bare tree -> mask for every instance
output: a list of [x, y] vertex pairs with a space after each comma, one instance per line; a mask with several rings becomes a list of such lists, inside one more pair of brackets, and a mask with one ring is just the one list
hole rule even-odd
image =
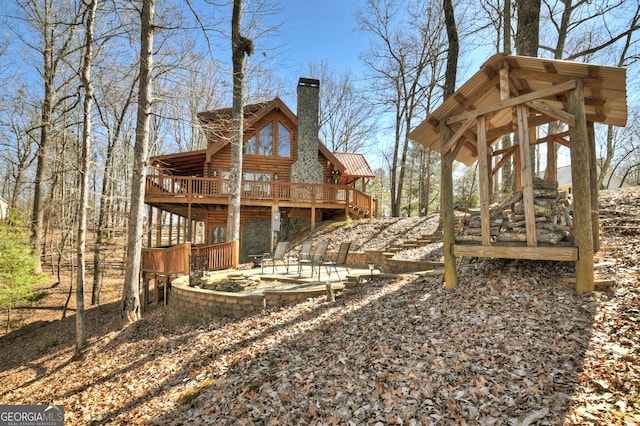
[[133, 167], [131, 183], [131, 204], [128, 222], [127, 249], [127, 257], [124, 287], [122, 296], [121, 317], [122, 323], [138, 321], [140, 314], [139, 277], [141, 262], [141, 247], [143, 236], [144, 202], [144, 190], [149, 151], [149, 129], [152, 101], [152, 80], [155, 0], [143, 0], [141, 15], [140, 64], [138, 96], [138, 111], [136, 125], [136, 140], [134, 150]]
[[28, 106], [28, 93], [25, 87], [20, 87], [11, 96], [7, 96], [7, 102], [1, 111], [3, 132], [0, 142], [0, 152], [7, 170], [3, 190], [3, 194], [9, 202], [9, 207], [25, 211], [30, 200], [28, 196], [32, 188], [28, 187], [27, 178], [30, 169], [36, 159], [38, 125], [39, 119], [35, 111]]
[[80, 351], [87, 345], [87, 338], [85, 320], [85, 310], [84, 297], [86, 260], [85, 256], [87, 227], [87, 213], [89, 193], [89, 176], [91, 141], [91, 116], [94, 91], [91, 76], [91, 70], [94, 58], [93, 46], [94, 42], [94, 23], [98, 1], [92, 0], [87, 6], [85, 28], [85, 44], [80, 78], [84, 91], [83, 114], [83, 130], [81, 148], [81, 160], [79, 165], [80, 179], [80, 196], [78, 210], [77, 270], [76, 293], [76, 351]]
[[[430, 63], [441, 61], [441, 55], [443, 50], [442, 13], [438, 6], [428, 1], [417, 1], [407, 5], [387, 0], [368, 0], [365, 10], [360, 11], [357, 17], [361, 29], [372, 34], [376, 40], [371, 50], [363, 59], [370, 69], [376, 85], [374, 89], [378, 94], [380, 105], [393, 110], [393, 151], [390, 166], [391, 214], [396, 217], [400, 214], [409, 143], [407, 136], [417, 111], [417, 107], [423, 104], [429, 85], [423, 83], [426, 77], [427, 83], [432, 77], [427, 74], [431, 70]], [[399, 10], [410, 10], [410, 16], [405, 23], [394, 21], [400, 15]]]
[[233, 80], [232, 125], [231, 152], [231, 159], [229, 181], [230, 188], [229, 195], [229, 206], [226, 237], [228, 241], [238, 241], [240, 237], [240, 210], [242, 175], [243, 119], [244, 87], [244, 69], [245, 55], [250, 56], [254, 49], [253, 41], [243, 36], [241, 32], [242, 10], [242, 0], [234, 0], [233, 5], [231, 42], [232, 46]]
[[44, 86], [44, 93], [41, 112], [40, 139], [37, 154], [37, 164], [32, 219], [34, 254], [39, 257], [43, 243], [46, 182], [49, 166], [49, 152], [51, 144], [52, 124], [58, 94], [71, 82], [68, 80], [60, 82], [57, 79], [61, 67], [70, 53], [77, 48], [74, 43], [77, 24], [81, 16], [74, 2], [62, 4], [53, 0], [28, 0], [17, 3], [23, 14], [23, 18], [40, 38], [40, 42], [32, 42], [19, 34], [18, 35], [26, 45], [42, 55], [43, 63], [39, 70]]

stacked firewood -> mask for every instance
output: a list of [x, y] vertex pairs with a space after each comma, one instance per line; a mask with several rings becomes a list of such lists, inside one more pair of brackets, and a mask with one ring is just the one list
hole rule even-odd
[[[537, 242], [555, 245], [564, 240], [569, 240], [572, 226], [572, 221], [570, 211], [570, 204], [566, 192], [558, 190], [558, 182], [534, 177], [533, 182], [534, 206]], [[518, 191], [500, 203], [490, 206], [490, 234], [492, 242], [527, 242], [523, 197], [522, 192]], [[464, 217], [461, 230], [455, 239], [460, 242], [482, 242], [480, 212], [474, 210]]]

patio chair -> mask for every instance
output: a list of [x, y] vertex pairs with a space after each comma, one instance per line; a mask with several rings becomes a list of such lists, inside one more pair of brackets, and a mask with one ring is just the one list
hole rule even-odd
[[298, 275], [301, 275], [302, 267], [303, 264], [311, 264], [311, 252], [313, 244], [313, 240], [307, 240], [302, 243], [300, 251], [298, 255], [297, 261], [298, 265]]
[[288, 274], [289, 264], [288, 258], [286, 255], [290, 242], [278, 242], [274, 253], [265, 253], [261, 261], [261, 273], [264, 273], [264, 266], [270, 262], [272, 267], [272, 274], [275, 274], [276, 267], [278, 262], [282, 262], [286, 269]]
[[329, 241], [319, 241], [316, 246], [314, 253], [311, 259], [312, 272], [311, 277], [313, 277], [314, 270], [317, 265], [318, 268], [318, 281], [320, 278], [320, 268], [325, 261], [326, 253], [328, 247]]
[[[326, 260], [322, 264], [325, 268], [328, 273], [329, 277], [331, 276], [331, 267], [333, 267], [340, 280], [339, 273], [337, 267], [340, 266], [344, 267], [349, 274], [349, 270], [346, 263], [351, 243], [350, 241], [340, 243], [339, 249], [337, 255]], [[318, 280], [320, 280], [320, 267], [319, 270], [318, 275]]]

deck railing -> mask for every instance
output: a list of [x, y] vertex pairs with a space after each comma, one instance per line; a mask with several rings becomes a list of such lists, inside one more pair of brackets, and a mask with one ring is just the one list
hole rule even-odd
[[[348, 185], [328, 184], [313, 184], [290, 182], [243, 180], [242, 185], [242, 199], [247, 200], [257, 200], [279, 202], [307, 203], [311, 206], [326, 204], [341, 205], [373, 215], [377, 214], [374, 202], [371, 196]], [[219, 178], [208, 178], [162, 175], [149, 175], [146, 179], [146, 196], [151, 197], [156, 196], [181, 198], [190, 201], [201, 201], [205, 200], [227, 202], [229, 193], [229, 184], [227, 179]]]
[[167, 276], [179, 274], [188, 275], [192, 267], [194, 257], [200, 257], [206, 259], [207, 265], [199, 265], [202, 269], [211, 270], [219, 270], [238, 267], [238, 244], [236, 241], [203, 246], [193, 246], [189, 243], [181, 244], [169, 247], [147, 248], [142, 248], [142, 256], [141, 269], [143, 273]]
[[189, 275], [192, 269], [191, 265], [196, 258], [206, 259], [206, 265], [201, 265], [201, 269], [218, 270], [234, 268], [238, 267], [238, 241], [210, 245], [192, 247], [190, 242], [169, 247], [143, 248], [141, 255], [141, 275], [143, 282], [141, 291], [142, 295], [142, 313], [146, 310], [149, 299], [149, 290], [150, 280], [155, 283], [153, 302], [157, 304], [160, 299], [160, 286], [162, 282], [163, 300], [166, 305], [168, 285], [174, 277], [181, 275]]
[[205, 261], [207, 263], [199, 265], [204, 269], [210, 271], [234, 268], [238, 267], [238, 243], [235, 241], [229, 242], [203, 246], [193, 246], [191, 249], [191, 255], [192, 259], [197, 258]]
[[169, 247], [155, 248], [142, 248], [141, 269], [143, 273], [150, 273], [169, 276], [175, 274], [189, 274], [189, 257], [191, 250], [191, 243], [186, 243]]

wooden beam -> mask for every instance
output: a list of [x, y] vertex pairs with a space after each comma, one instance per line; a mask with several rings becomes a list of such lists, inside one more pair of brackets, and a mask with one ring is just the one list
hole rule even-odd
[[500, 86], [500, 98], [501, 102], [503, 102], [510, 98], [511, 93], [510, 92], [509, 67], [508, 69], [508, 63], [504, 63], [502, 68], [499, 70]]
[[[522, 191], [522, 179], [521, 177], [522, 173], [520, 149], [517, 149], [514, 152], [514, 173], [515, 191]], [[518, 148], [520, 147], [518, 143]]]
[[538, 142], [547, 142], [551, 140], [553, 140], [557, 142], [557, 139], [569, 136], [570, 132], [569, 131], [566, 131], [562, 132], [553, 134], [549, 134], [545, 136], [538, 138]]
[[445, 153], [451, 150], [458, 141], [465, 133], [470, 128], [474, 121], [475, 117], [466, 121], [463, 125], [458, 128], [454, 134], [446, 143], [442, 149], [442, 153]]
[[556, 108], [549, 104], [544, 101], [538, 100], [527, 101], [525, 104], [534, 109], [555, 119], [563, 122], [571, 126], [575, 126], [575, 120], [573, 116], [567, 112], [563, 110]]
[[574, 80], [566, 82], [523, 95], [509, 99], [505, 101], [482, 108], [462, 113], [448, 118], [445, 123], [448, 125], [482, 115], [523, 104], [529, 101], [543, 98], [572, 90], [574, 89], [576, 84]]
[[546, 179], [554, 181], [558, 180], [557, 179], [557, 171], [555, 142], [555, 138], [551, 137], [547, 139], [547, 170]]
[[479, 116], [477, 119], [477, 133], [479, 185], [480, 205], [481, 232], [482, 246], [489, 246], [491, 243], [489, 210], [490, 198], [489, 185], [490, 185], [486, 134], [486, 127], [485, 116]]
[[498, 150], [493, 151], [492, 155], [495, 156], [506, 154], [513, 155], [514, 152], [517, 148], [517, 146], [512, 146]]
[[513, 146], [511, 147], [506, 149], [500, 150], [504, 152], [504, 154], [495, 165], [492, 170], [492, 174], [495, 175], [499, 169], [503, 167], [505, 163], [509, 160], [511, 156], [513, 156], [516, 151], [518, 147], [519, 146]]
[[572, 261], [578, 261], [578, 250], [574, 247], [552, 247], [500, 246], [495, 245], [487, 247], [476, 245], [466, 245], [456, 244], [454, 247], [454, 255], [459, 256], [484, 257], [518, 259], [539, 260]]
[[525, 220], [525, 226], [528, 246], [537, 246], [534, 203], [533, 198], [533, 171], [530, 153], [529, 130], [527, 118], [528, 108], [526, 105], [522, 104], [517, 106], [518, 134], [519, 138], [522, 188]]
[[580, 292], [591, 292], [594, 288], [594, 269], [593, 260], [594, 254], [591, 198], [589, 160], [589, 145], [584, 105], [584, 90], [582, 81], [578, 80], [575, 90], [571, 91], [568, 96], [569, 110], [574, 116], [576, 120], [576, 125], [570, 128], [571, 134], [571, 163], [572, 185], [574, 204], [573, 208], [574, 216], [574, 239], [579, 252], [579, 258], [576, 264], [576, 290]]
[[[453, 200], [453, 161], [455, 152], [450, 151], [441, 155], [441, 218], [443, 225], [443, 242], [444, 272], [443, 276], [446, 290], [453, 290], [457, 285], [456, 260], [453, 254], [453, 247], [455, 244], [454, 221]], [[441, 122], [441, 143], [443, 147], [449, 139], [450, 129], [444, 122]]]

